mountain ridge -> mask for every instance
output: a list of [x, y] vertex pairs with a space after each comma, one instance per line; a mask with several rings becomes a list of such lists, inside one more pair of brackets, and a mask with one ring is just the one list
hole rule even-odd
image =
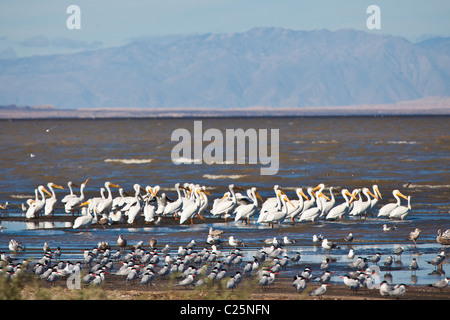
[[279, 28], [254, 28], [246, 32], [217, 34], [213, 33], [152, 39], [138, 39], [124, 46], [102, 49], [71, 54], [0, 60], [0, 104], [33, 105], [53, 105], [58, 108], [174, 108], [243, 108], [255, 106], [295, 108], [318, 106], [334, 106], [394, 103], [407, 100], [415, 100], [430, 96], [450, 97], [450, 38], [435, 38], [416, 43], [412, 43], [403, 38], [390, 35], [381, 35], [348, 29], [333, 31], [325, 30], [301, 31]]

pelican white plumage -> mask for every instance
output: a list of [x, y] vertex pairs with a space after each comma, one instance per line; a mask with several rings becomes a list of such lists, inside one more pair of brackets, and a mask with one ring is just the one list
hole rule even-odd
[[380, 199], [382, 199], [382, 198], [381, 194], [377, 185], [373, 185], [372, 187], [373, 193], [373, 198], [371, 201], [370, 207], [368, 211], [371, 215], [373, 218], [373, 214], [377, 206]]
[[52, 194], [46, 190], [44, 186], [40, 185], [37, 189], [37, 192], [41, 195], [41, 199], [36, 198], [33, 202], [30, 202], [31, 204], [27, 210], [26, 214], [26, 218], [30, 219], [39, 217], [40, 212], [44, 209], [46, 199], [44, 193], [45, 191], [48, 195], [52, 196]]
[[132, 201], [127, 213], [128, 218], [127, 221], [128, 224], [134, 224], [135, 220], [140, 214], [142, 207], [140, 199], [140, 195], [141, 187], [138, 183], [134, 185], [135, 193], [134, 200]]
[[251, 199], [252, 203], [238, 206], [235, 211], [236, 212], [235, 221], [236, 222], [242, 220], [246, 220], [248, 225], [250, 217], [257, 213], [258, 207], [258, 197], [262, 202], [262, 199], [258, 192], [256, 187], [252, 187], [252, 188], [247, 190], [247, 194], [250, 199]]
[[281, 196], [283, 195], [283, 191], [278, 189], [277, 189], [276, 193], [277, 205], [275, 206], [269, 206], [265, 208], [260, 210], [260, 214], [257, 221], [259, 223], [268, 223], [268, 221], [267, 217], [273, 212], [281, 211], [282, 209], [282, 205]]
[[[93, 216], [89, 213], [87, 208], [83, 206], [82, 211], [82, 215], [76, 218], [74, 222], [73, 229], [80, 229], [85, 228], [87, 232], [87, 228], [91, 225], [93, 220]], [[88, 203], [83, 203], [86, 204], [90, 204]]]
[[263, 202], [261, 208], [261, 212], [263, 212], [269, 209], [277, 206], [279, 202], [278, 190], [280, 190], [280, 186], [278, 185], [274, 185], [273, 189], [276, 196], [266, 199], [267, 200]]
[[183, 202], [180, 189], [180, 184], [176, 182], [175, 187], [177, 192], [178, 198], [173, 202], [166, 204], [163, 215], [174, 215], [180, 211], [182, 207], [183, 203]]
[[379, 212], [378, 213], [378, 217], [389, 217], [390, 212], [401, 204], [401, 199], [398, 197], [401, 197], [407, 200], [408, 198], [398, 190], [396, 189], [395, 191], [394, 189], [392, 193], [397, 202], [387, 204], [380, 208]]
[[89, 181], [89, 177], [85, 182], [81, 184], [80, 189], [80, 196], [71, 198], [65, 203], [65, 211], [67, 215], [70, 213], [74, 214], [74, 211], [77, 210], [79, 205], [84, 202], [85, 197], [84, 192], [84, 190], [88, 181]]
[[307, 202], [309, 199], [304, 193], [302, 189], [303, 188], [296, 188], [296, 193], [298, 197], [298, 200], [291, 200], [291, 202], [294, 206], [294, 208], [288, 206], [288, 214], [287, 219], [291, 219], [292, 222], [295, 222], [295, 218], [303, 211], [304, 203], [303, 197]]
[[299, 219], [300, 223], [302, 221], [307, 221], [314, 222], [315, 220], [319, 215], [322, 210], [322, 206], [323, 204], [321, 200], [319, 200], [320, 197], [324, 197], [328, 200], [330, 199], [318, 190], [316, 193], [317, 200], [316, 201], [317, 206], [311, 208], [307, 210], [302, 213]]
[[70, 180], [67, 184], [68, 188], [69, 188], [70, 194], [67, 195], [63, 197], [64, 198], [60, 201], [63, 203], [65, 203], [70, 200], [69, 199], [77, 197], [74, 193], [72, 188], [73, 186], [77, 187], [79, 186], [75, 184], [71, 181]]
[[[326, 217], [326, 220], [332, 220], [341, 219], [348, 213], [351, 201], [352, 201], [356, 198], [346, 189], [342, 189], [341, 193], [345, 201], [345, 202], [332, 208], [329, 212]], [[346, 196], [349, 196], [353, 199], [349, 201], [348, 197]]]
[[[329, 201], [322, 201], [322, 209], [320, 215], [320, 217], [327, 216], [331, 209], [335, 206], [336, 202], [333, 191], [334, 187], [330, 187], [329, 190], [331, 198], [331, 200]], [[319, 198], [322, 199], [326, 199], [324, 198]]]
[[201, 197], [203, 200], [203, 195], [199, 192], [199, 187], [195, 187], [193, 192], [192, 190], [192, 192], [194, 196], [194, 203], [191, 203], [185, 207], [183, 205], [183, 208], [180, 214], [180, 224], [182, 224], [187, 221], [191, 219], [191, 224], [193, 224], [193, 219], [196, 214], [200, 208], [201, 204]]
[[266, 218], [266, 222], [272, 225], [272, 228], [275, 223], [279, 224], [278, 225], [279, 228], [281, 224], [285, 220], [288, 214], [288, 209], [287, 207], [289, 203], [292, 207], [295, 207], [285, 194], [283, 194], [280, 198], [280, 209], [271, 211]]
[[224, 199], [218, 203], [214, 211], [212, 209], [211, 213], [215, 216], [227, 215], [231, 214], [234, 210], [237, 204], [237, 200], [235, 195], [234, 188], [235, 188], [234, 184], [230, 184], [229, 187], [228, 186], [231, 196], [232, 197], [228, 199]]
[[64, 190], [64, 188], [63, 187], [53, 183], [54, 182], [49, 182], [47, 185], [47, 186], [51, 193], [51, 197], [46, 199], [45, 202], [44, 214], [47, 216], [51, 214], [53, 215], [54, 209], [55, 206], [57, 201], [55, 192], [53, 188], [56, 188]]
[[306, 201], [304, 201], [304, 204], [303, 209], [300, 213], [300, 215], [307, 210], [311, 208], [316, 205], [316, 199], [314, 193], [314, 189], [312, 187], [308, 187], [307, 189], [308, 195], [309, 193], [310, 199]]
[[[354, 216], [360, 216], [360, 217], [365, 214], [366, 214], [367, 210], [369, 210], [371, 203], [371, 199], [369, 195], [370, 191], [368, 188], [364, 187], [363, 189], [359, 191], [359, 198], [357, 204], [356, 202], [353, 209], [349, 214], [349, 215]], [[365, 195], [367, 200], [368, 201], [363, 201], [362, 198], [361, 193]]]
[[100, 202], [97, 206], [96, 208], [96, 212], [100, 214], [105, 213], [109, 213], [109, 212], [111, 209], [113, 201], [112, 193], [110, 187], [120, 188], [120, 186], [119, 186], [108, 181], [103, 184], [108, 192], [108, 197]]
[[403, 220], [411, 211], [411, 206], [410, 202], [411, 196], [408, 196], [407, 199], [407, 206], [402, 206], [400, 205], [393, 209], [389, 214], [389, 218], [395, 219], [399, 219]]
[[145, 200], [143, 210], [143, 212], [145, 223], [149, 223], [154, 221], [155, 219], [156, 210], [155, 206], [151, 203], [150, 202], [150, 197], [147, 197]]

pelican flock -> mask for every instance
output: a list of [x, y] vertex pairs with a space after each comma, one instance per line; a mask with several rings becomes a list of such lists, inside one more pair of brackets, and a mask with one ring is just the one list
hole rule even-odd
[[[174, 184], [175, 194], [169, 194], [173, 188], [158, 196], [159, 189], [160, 185], [143, 187], [137, 183], [133, 185], [134, 192], [131, 196], [118, 185], [108, 181], [99, 189], [100, 197], [87, 198], [84, 194], [89, 178], [79, 186], [79, 196], [73, 188], [78, 186], [70, 180], [67, 184], [70, 192], [58, 202], [54, 188], [65, 190], [63, 187], [52, 182], [46, 184], [49, 191], [42, 185], [35, 189], [36, 198], [27, 200], [28, 207], [22, 203], [26, 218], [31, 219], [39, 218], [40, 214], [53, 215], [60, 202], [66, 214], [78, 214], [92, 216], [91, 224], [95, 224], [102, 219], [102, 224], [127, 223], [133, 226], [143, 215], [145, 223], [158, 223], [164, 219], [170, 218], [178, 220], [180, 224], [194, 224], [194, 218], [204, 219], [203, 214], [213, 218], [222, 218], [226, 221], [249, 224], [253, 218], [254, 223], [280, 226], [284, 223], [299, 223], [348, 219], [373, 217], [375, 212], [378, 218], [404, 220], [411, 212], [411, 196], [406, 196], [397, 189], [391, 191], [396, 202], [389, 202], [378, 209], [382, 196], [377, 185], [361, 188], [356, 188], [351, 192], [346, 188], [332, 186], [328, 187], [329, 198], [325, 193], [325, 184], [321, 183], [314, 187], [296, 188], [291, 197], [279, 184], [273, 187], [274, 195], [263, 200], [257, 187], [251, 187], [245, 190], [231, 183], [222, 196], [210, 199], [212, 195], [206, 186], [192, 183]], [[119, 194], [114, 197], [112, 188], [117, 188]], [[401, 198], [408, 202], [402, 205]], [[339, 196], [334, 194], [340, 188]], [[236, 191], [245, 191], [244, 195]], [[51, 197], [46, 198], [44, 193]], [[308, 191], [303, 193], [304, 188]], [[86, 211], [81, 209], [87, 207]]]

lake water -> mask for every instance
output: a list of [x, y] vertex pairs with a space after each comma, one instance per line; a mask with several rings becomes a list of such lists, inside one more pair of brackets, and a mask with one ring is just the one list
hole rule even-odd
[[[364, 219], [355, 218], [332, 222], [320, 220], [315, 223], [284, 224], [276, 229], [254, 223], [248, 226], [241, 223], [188, 225], [177, 226], [99, 229], [92, 229], [87, 233], [75, 231], [63, 222], [15, 221], [2, 221], [1, 225], [6, 227], [0, 235], [0, 250], [8, 251], [8, 240], [15, 238], [26, 245], [27, 251], [17, 257], [38, 257], [45, 240], [53, 247], [60, 246], [66, 250], [68, 258], [81, 258], [81, 249], [95, 247], [98, 241], [107, 241], [114, 244], [119, 234], [124, 234], [130, 243], [148, 240], [150, 236], [156, 236], [160, 244], [169, 243], [174, 249], [194, 239], [204, 243], [209, 226], [220, 228], [252, 245], [246, 248], [246, 260], [251, 260], [252, 250], [258, 249], [258, 241], [275, 236], [279, 238], [285, 235], [298, 241], [289, 251], [302, 250], [302, 266], [309, 264], [317, 267], [325, 256], [323, 249], [312, 244], [312, 236], [318, 233], [337, 242], [350, 232], [356, 236], [353, 245], [357, 255], [369, 256], [381, 251], [384, 256], [392, 254], [396, 244], [406, 248], [400, 264], [392, 272], [394, 283], [425, 284], [439, 280], [442, 275], [434, 273], [431, 265], [427, 264], [442, 248], [435, 241], [438, 229], [450, 229], [450, 117], [316, 117], [266, 118], [147, 119], [75, 120], [38, 120], [0, 121], [0, 203], [10, 202], [10, 209], [1, 212], [2, 216], [24, 216], [19, 206], [29, 198], [34, 198], [34, 189], [51, 181], [66, 187], [66, 191], [56, 190], [59, 200], [67, 193], [67, 181], [81, 183], [90, 177], [86, 190], [88, 197], [97, 196], [105, 181], [110, 181], [133, 193], [133, 184], [161, 186], [161, 191], [175, 198], [174, 183], [191, 182], [206, 186], [211, 193], [210, 201], [223, 195], [230, 183], [245, 188], [256, 186], [263, 199], [274, 196], [273, 185], [279, 184], [291, 199], [295, 199], [295, 187], [316, 187], [320, 182], [326, 185], [325, 194], [329, 195], [328, 187], [353, 189], [378, 185], [383, 197], [378, 207], [393, 201], [392, 190], [397, 189], [412, 197], [412, 211], [404, 221], [389, 221], [375, 216]], [[248, 153], [243, 165], [227, 161], [223, 164], [174, 164], [170, 154], [177, 142], [171, 141], [173, 131], [182, 127], [193, 133], [195, 120], [202, 120], [203, 129], [216, 128], [225, 135], [226, 129], [279, 129], [279, 169], [276, 175], [260, 175], [261, 164], [248, 164]], [[342, 273], [348, 271], [346, 257], [349, 248], [344, 244], [330, 254], [337, 259], [334, 265]], [[422, 230], [417, 249], [406, 238], [416, 226]], [[412, 258], [416, 256], [422, 269], [413, 280], [408, 266]], [[395, 224], [399, 228], [394, 232], [382, 232], [383, 223]], [[65, 215], [60, 204], [55, 215]], [[336, 192], [337, 203], [343, 198]], [[443, 272], [448, 271], [448, 265], [444, 264]], [[209, 142], [203, 142], [204, 149]], [[293, 274], [300, 269], [292, 269]]]

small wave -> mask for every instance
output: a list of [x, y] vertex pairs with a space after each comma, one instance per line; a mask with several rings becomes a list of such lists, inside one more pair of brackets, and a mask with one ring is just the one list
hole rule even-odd
[[132, 164], [143, 164], [150, 163], [154, 160], [152, 159], [105, 159], [104, 162], [111, 163], [115, 163]]
[[315, 141], [312, 141], [312, 144], [330, 144], [339, 143], [335, 140], [319, 140]]
[[431, 189], [448, 188], [450, 188], [450, 185], [426, 185], [412, 184], [412, 183], [406, 186], [409, 188], [427, 189]]
[[178, 158], [172, 159], [172, 162], [176, 164], [189, 164], [197, 162], [202, 162], [202, 160], [200, 159], [195, 159], [183, 157]]
[[236, 175], [238, 174], [232, 175], [218, 175], [204, 174], [203, 177], [209, 179], [213, 180], [220, 179], [239, 179], [247, 176], [245, 175]]
[[388, 141], [385, 143], [390, 144], [416, 144], [419, 142], [415, 141], [407, 141], [402, 140], [398, 141]]
[[34, 199], [35, 197], [34, 193], [33, 195], [30, 195], [18, 194], [14, 194], [9, 196], [12, 198], [21, 199]]

